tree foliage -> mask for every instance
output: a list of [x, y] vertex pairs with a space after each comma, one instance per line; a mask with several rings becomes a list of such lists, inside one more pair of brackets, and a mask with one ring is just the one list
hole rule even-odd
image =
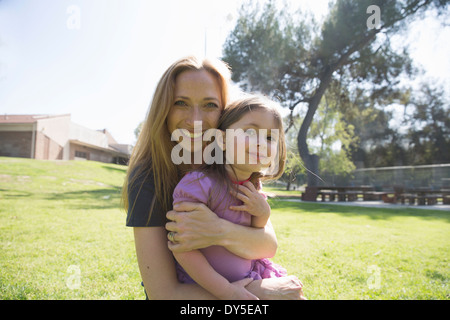
[[[344, 109], [355, 106], [348, 101], [357, 102], [361, 101], [372, 106], [366, 113], [364, 109], [353, 108], [356, 116], [364, 116], [366, 121], [371, 117], [376, 117], [379, 122], [386, 122], [377, 110], [387, 103], [400, 103], [404, 97], [398, 80], [400, 76], [410, 77], [414, 72], [407, 50], [394, 50], [390, 43], [390, 37], [403, 29], [406, 24], [418, 14], [432, 8], [447, 8], [447, 1], [435, 0], [336, 0], [330, 7], [329, 14], [320, 26], [312, 16], [302, 12], [293, 13], [287, 9], [278, 9], [274, 2], [270, 1], [262, 5], [250, 2], [242, 6], [236, 25], [224, 45], [224, 60], [230, 64], [233, 70], [233, 80], [239, 83], [245, 90], [258, 91], [279, 99], [284, 107], [289, 107], [293, 116], [296, 106], [306, 105], [307, 109], [297, 134], [297, 144], [300, 155], [309, 172], [307, 185], [316, 185], [317, 179], [319, 157], [311, 152], [307, 139], [310, 128], [322, 99], [329, 88], [338, 83], [333, 90], [340, 90], [339, 106]], [[369, 28], [367, 9], [371, 5], [377, 5], [381, 10], [381, 19], [377, 28]], [[355, 133], [362, 129], [354, 127]]]
[[450, 111], [449, 102], [443, 89], [438, 87], [433, 87], [428, 84], [423, 85], [419, 95], [414, 98], [411, 102], [414, 106], [414, 113], [408, 119], [411, 125], [408, 130], [406, 137], [409, 145], [408, 152], [409, 156], [414, 164], [446, 163], [450, 163]]

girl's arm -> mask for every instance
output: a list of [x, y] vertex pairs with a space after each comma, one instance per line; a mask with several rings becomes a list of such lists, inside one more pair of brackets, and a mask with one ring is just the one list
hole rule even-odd
[[[202, 253], [198, 250], [193, 250], [193, 251], [178, 253], [174, 253], [174, 256], [180, 264], [195, 282], [219, 299], [228, 300], [234, 300], [238, 299], [251, 300], [258, 298], [252, 294], [243, 287], [241, 286], [232, 284], [225, 278], [214, 270]], [[253, 279], [248, 279], [249, 284]]]

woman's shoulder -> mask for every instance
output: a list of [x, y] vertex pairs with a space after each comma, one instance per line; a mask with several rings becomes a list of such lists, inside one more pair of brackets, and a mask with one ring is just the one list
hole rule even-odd
[[153, 193], [155, 190], [155, 184], [154, 175], [151, 168], [142, 165], [138, 165], [131, 169], [128, 178], [128, 192], [130, 193], [134, 189], [150, 189]]
[[154, 178], [151, 170], [142, 167], [140, 168], [134, 168], [130, 173], [128, 181], [128, 200], [129, 206], [127, 214], [127, 226], [139, 227], [156, 226], [164, 226], [166, 222], [165, 215], [161, 205], [156, 196], [156, 191]]
[[152, 169], [151, 171], [151, 166], [145, 166], [141, 164], [139, 164], [130, 169], [129, 176], [129, 180], [140, 179], [140, 180], [144, 180], [148, 178], [150, 175], [153, 179]]

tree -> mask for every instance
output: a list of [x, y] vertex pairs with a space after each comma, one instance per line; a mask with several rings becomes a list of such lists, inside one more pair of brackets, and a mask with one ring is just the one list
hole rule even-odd
[[[369, 93], [362, 88], [348, 89], [351, 85], [351, 83], [340, 81], [338, 86], [334, 85], [330, 86], [327, 91], [335, 91], [334, 95], [339, 102], [339, 110], [343, 116], [342, 121], [352, 126], [354, 134], [358, 139], [358, 143], [352, 143], [348, 145], [348, 153], [356, 167], [368, 167], [400, 165], [403, 164], [405, 159], [400, 151], [402, 142], [402, 135], [398, 132], [399, 128], [391, 126], [394, 121], [394, 114], [385, 107], [395, 103], [400, 106], [405, 104], [410, 98], [410, 90], [399, 88], [395, 90], [384, 90], [382, 95]], [[387, 148], [392, 148], [396, 152], [383, 152]]]
[[[379, 134], [366, 134], [365, 131], [370, 131], [376, 121], [389, 122], [392, 118], [376, 116], [372, 122], [366, 122], [363, 117], [359, 116], [361, 120], [354, 122], [362, 124], [358, 130], [362, 130], [362, 136], [367, 136], [365, 145], [358, 148], [356, 157], [365, 163], [366, 167], [376, 167], [409, 165], [441, 164], [450, 162], [450, 103], [443, 88], [426, 82], [421, 82], [418, 89], [405, 92], [398, 107], [404, 106], [404, 111], [402, 117], [403, 121], [397, 121], [396, 127], [390, 128], [386, 124]], [[393, 116], [385, 112], [385, 115]], [[374, 126], [379, 128], [384, 126]]]
[[141, 121], [137, 127], [135, 128], [134, 133], [136, 140], [137, 140], [142, 129], [142, 127], [144, 123], [144, 121]]
[[[239, 83], [244, 89], [263, 92], [269, 95], [278, 97], [284, 106], [289, 108], [292, 114], [297, 105], [306, 104], [307, 110], [297, 136], [297, 144], [300, 155], [308, 170], [308, 185], [312, 186], [317, 184], [319, 157], [311, 152], [307, 142], [307, 135], [323, 96], [333, 82], [351, 79], [351, 91], [362, 90], [375, 102], [394, 98], [399, 93], [398, 79], [401, 74], [412, 75], [413, 69], [407, 51], [396, 52], [390, 44], [390, 36], [399, 32], [411, 18], [431, 7], [448, 8], [447, 0], [405, 0], [401, 1], [387, 0], [336, 0], [327, 17], [320, 28], [312, 17], [299, 13], [294, 15], [285, 10], [279, 10], [271, 0], [263, 7], [250, 3], [243, 6], [235, 27], [229, 36], [224, 46], [224, 60], [230, 64], [233, 70], [233, 80]], [[367, 13], [369, 6], [380, 9], [380, 20]]]
[[286, 184], [286, 190], [290, 190], [292, 183], [296, 182], [296, 184], [303, 183], [302, 179], [301, 181], [297, 180], [299, 175], [305, 175], [305, 169], [302, 162], [300, 157], [297, 151], [296, 142], [296, 133], [293, 131], [300, 126], [299, 118], [294, 119], [285, 117], [283, 120], [286, 127], [287, 127], [291, 121], [291, 126], [293, 130], [288, 130], [285, 132], [286, 148], [287, 149], [286, 156], [286, 163], [284, 172], [281, 178]]
[[286, 163], [285, 170], [282, 177], [282, 180], [285, 180], [286, 184], [286, 190], [290, 190], [291, 184], [296, 181], [298, 185], [297, 176], [300, 174], [304, 173], [304, 168], [301, 162], [301, 160], [297, 152], [296, 152], [290, 148], [287, 149]]
[[351, 158], [351, 146], [356, 144], [358, 140], [354, 132], [354, 126], [345, 120], [345, 116], [340, 110], [340, 101], [338, 97], [334, 95], [332, 90], [327, 90], [319, 106], [314, 120], [311, 125], [310, 132], [310, 139], [317, 138], [319, 143], [316, 148], [309, 146], [319, 157], [320, 176], [323, 180], [335, 176], [345, 176], [351, 173], [355, 168]]
[[409, 102], [415, 109], [407, 119], [411, 125], [406, 135], [410, 147], [408, 151], [411, 164], [417, 165], [450, 163], [450, 104], [443, 89], [438, 87], [433, 87], [429, 84], [422, 84], [420, 93]]

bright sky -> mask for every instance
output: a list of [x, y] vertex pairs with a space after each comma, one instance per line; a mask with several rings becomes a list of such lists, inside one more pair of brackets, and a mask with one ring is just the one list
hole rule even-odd
[[[223, 43], [236, 18], [242, 0], [168, 0], [162, 1], [128, 0], [0, 0], [0, 114], [71, 114], [72, 121], [91, 129], [108, 129], [119, 143], [135, 144], [134, 130], [145, 116], [157, 82], [164, 71], [172, 62], [185, 55], [194, 54], [220, 57]], [[413, 58], [425, 68], [430, 75], [449, 85], [450, 30], [430, 20], [424, 28], [424, 24], [411, 25], [414, 32]], [[306, 7], [319, 15], [326, 14], [329, 0], [289, 0], [296, 6]]]

